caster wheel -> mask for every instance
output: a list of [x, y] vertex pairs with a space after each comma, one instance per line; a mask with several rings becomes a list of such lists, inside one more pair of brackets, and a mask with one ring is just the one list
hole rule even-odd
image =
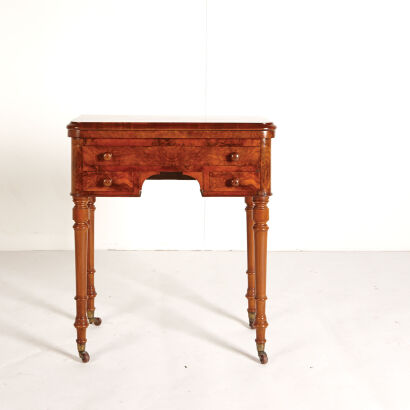
[[98, 317], [95, 317], [93, 321], [93, 324], [96, 326], [100, 326], [102, 322], [102, 319]]
[[79, 355], [83, 363], [87, 363], [90, 359], [90, 357], [88, 353], [89, 352], [83, 351], [85, 352], [79, 352]]
[[263, 351], [262, 351], [258, 352], [258, 353], [261, 364], [266, 364], [268, 362], [268, 358], [267, 354]]
[[253, 312], [248, 312], [249, 323], [249, 327], [252, 329], [255, 329], [255, 325], [254, 325], [256, 317], [256, 314]]

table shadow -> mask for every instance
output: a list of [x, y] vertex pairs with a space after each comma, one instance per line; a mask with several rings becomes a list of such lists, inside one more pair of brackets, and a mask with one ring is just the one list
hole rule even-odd
[[[132, 279], [140, 285], [150, 288], [157, 291], [162, 290], [170, 297], [175, 297], [201, 307], [218, 315], [219, 316], [223, 316], [238, 323], [249, 329], [249, 325], [247, 321], [241, 319], [230, 312], [215, 304], [207, 300], [193, 289], [185, 286], [174, 277], [171, 279], [167, 276], [161, 276], [161, 282], [159, 283], [159, 287], [151, 282], [148, 275], [145, 277], [139, 273], [132, 276]], [[246, 305], [244, 302], [244, 315], [247, 316]], [[122, 272], [129, 277], [130, 277], [129, 272]]]
[[[216, 314], [235, 321], [249, 329], [251, 333], [248, 323], [222, 308], [208, 301], [201, 295], [191, 289], [183, 285], [174, 278], [170, 279], [162, 276], [159, 285], [152, 282], [149, 275], [145, 275], [140, 272], [132, 277], [134, 283], [139, 286], [166, 293], [167, 296], [178, 298], [208, 310]], [[174, 309], [168, 308], [166, 318], [163, 317], [157, 321], [159, 326], [165, 327], [185, 333], [202, 340], [206, 340], [222, 348], [246, 357], [254, 361], [259, 362], [256, 352], [254, 356], [234, 346], [219, 336], [201, 326], [187, 316], [181, 314]], [[135, 302], [119, 308], [116, 313], [124, 312], [129, 313], [137, 308]], [[122, 272], [121, 275], [131, 278], [130, 272]], [[112, 346], [118, 346], [118, 344]]]
[[9, 282], [6, 282], [2, 279], [0, 283], [3, 293], [7, 294], [7, 296], [13, 299], [25, 302], [29, 305], [34, 305], [50, 312], [52, 312], [60, 316], [74, 320], [74, 316], [54, 305], [49, 303], [45, 300], [27, 291], [28, 287], [24, 288], [21, 286], [17, 286]]
[[21, 327], [17, 327], [16, 325], [12, 325], [3, 321], [0, 321], [0, 327], [4, 336], [6, 337], [13, 338], [17, 340], [26, 342], [36, 346], [42, 349], [48, 350], [59, 354], [67, 357], [71, 359], [77, 359], [77, 356], [74, 355], [67, 352], [39, 337], [31, 334], [26, 331]]

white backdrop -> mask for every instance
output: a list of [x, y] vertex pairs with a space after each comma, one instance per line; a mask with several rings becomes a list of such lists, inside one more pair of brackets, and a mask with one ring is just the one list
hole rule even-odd
[[[247, 0], [125, 0], [2, 0], [0, 4], [1, 71], [0, 76], [1, 171], [0, 188], [0, 249], [72, 249], [70, 182], [70, 143], [64, 126], [78, 114], [198, 115], [253, 115], [266, 117], [277, 124], [277, 137], [272, 144], [272, 188], [269, 249], [274, 250], [410, 250], [410, 150], [408, 121], [410, 110], [409, 6], [407, 1], [327, 0]], [[150, 181], [145, 184], [141, 199], [97, 199], [97, 248], [108, 249], [245, 249], [245, 216], [243, 199], [202, 198], [195, 181]]]

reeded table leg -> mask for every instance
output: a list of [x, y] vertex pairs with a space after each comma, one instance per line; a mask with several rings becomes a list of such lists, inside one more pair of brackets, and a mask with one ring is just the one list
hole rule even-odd
[[248, 310], [249, 324], [250, 328], [255, 329], [254, 325], [256, 312], [255, 293], [255, 252], [253, 223], [253, 212], [254, 206], [253, 197], [245, 197], [245, 202], [247, 205], [245, 209], [246, 210], [247, 228], [247, 265], [248, 285], [247, 292], [245, 296], [248, 300]]
[[86, 330], [88, 326], [87, 315], [87, 247], [88, 225], [88, 197], [74, 197], [73, 200], [75, 205], [73, 209], [73, 218], [75, 222], [73, 226], [75, 234], [75, 256], [76, 278], [76, 306], [77, 312], [74, 325], [77, 330], [77, 346], [80, 357], [84, 363], [89, 361], [89, 355], [85, 350], [86, 340]]
[[268, 325], [265, 314], [266, 288], [266, 276], [267, 254], [267, 237], [268, 227], [267, 222], [269, 218], [268, 202], [269, 196], [254, 196], [254, 202], [255, 204], [253, 213], [254, 219], [254, 229], [256, 269], [256, 317], [254, 325], [256, 329], [256, 342], [258, 355], [262, 364], [267, 363], [268, 359], [267, 355], [264, 350], [265, 348], [265, 330]]
[[87, 294], [88, 298], [87, 305], [87, 315], [89, 323], [98, 326], [101, 324], [101, 319], [98, 317], [94, 317], [95, 308], [94, 301], [97, 294], [95, 290], [94, 281], [95, 270], [94, 267], [94, 232], [95, 204], [95, 197], [88, 197], [89, 221], [88, 239], [87, 268]]

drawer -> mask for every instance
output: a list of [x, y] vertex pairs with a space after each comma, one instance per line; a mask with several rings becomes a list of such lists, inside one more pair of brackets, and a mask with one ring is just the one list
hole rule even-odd
[[227, 192], [253, 193], [260, 189], [260, 176], [259, 172], [223, 171], [211, 171], [209, 174], [209, 191], [212, 192], [222, 191]]
[[134, 188], [133, 177], [133, 171], [127, 171], [121, 172], [90, 172], [84, 173], [82, 177], [84, 190], [90, 191], [107, 192], [115, 193], [116, 192], [132, 192]]
[[83, 146], [83, 170], [91, 170], [98, 166], [131, 166], [142, 169], [155, 166], [168, 169], [199, 171], [205, 166], [250, 166], [257, 167], [260, 163], [260, 147], [237, 147], [233, 146], [219, 147], [212, 146], [208, 147], [188, 147], [166, 146], [139, 147], [137, 146], [116, 146], [112, 147], [102, 146]]

